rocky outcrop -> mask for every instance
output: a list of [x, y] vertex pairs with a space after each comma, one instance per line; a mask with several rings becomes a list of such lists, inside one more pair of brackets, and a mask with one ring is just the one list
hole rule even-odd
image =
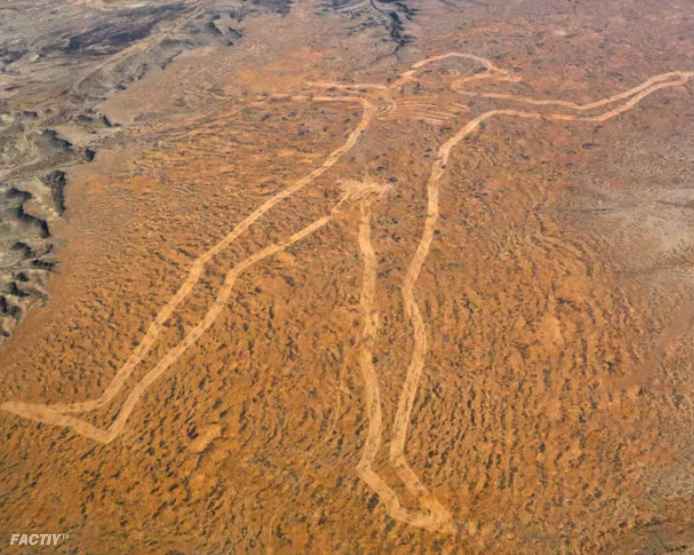
[[383, 29], [386, 35], [383, 39], [394, 44], [393, 54], [397, 53], [400, 49], [413, 42], [414, 38], [407, 30], [407, 24], [414, 19], [417, 14], [417, 9], [409, 6], [405, 0], [370, 0], [366, 2], [359, 0], [327, 0], [324, 4], [325, 8], [348, 16], [357, 22], [353, 29], [356, 33], [368, 28], [379, 27]]
[[[95, 108], [98, 104], [144, 76], [153, 68], [163, 68], [183, 52], [213, 45], [231, 46], [242, 39], [244, 23], [248, 18], [267, 13], [286, 15], [293, 5], [289, 0], [215, 0], [193, 3], [178, 0], [153, 3], [125, 0], [116, 3], [94, 1], [88, 3], [38, 0], [20, 8], [9, 6], [3, 9], [0, 21], [0, 341], [9, 335], [32, 305], [45, 299], [48, 275], [57, 266], [52, 224], [69, 210], [65, 198], [70, 166], [94, 160], [101, 142], [123, 131]], [[60, 130], [67, 126], [76, 131], [76, 135], [85, 138], [80, 142], [62, 136]]]
[[53, 256], [53, 247], [50, 229], [50, 222], [61, 216], [61, 196], [56, 196], [51, 180], [56, 180], [56, 176], [47, 176], [46, 181], [38, 180], [32, 181], [22, 186], [12, 186], [0, 183], [0, 339], [8, 337], [19, 322], [33, 304], [46, 298], [46, 285], [49, 273], [54, 267], [56, 262]]

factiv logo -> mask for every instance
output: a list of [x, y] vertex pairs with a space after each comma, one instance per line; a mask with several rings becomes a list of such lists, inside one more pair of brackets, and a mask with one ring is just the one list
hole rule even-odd
[[65, 533], [11, 533], [9, 544], [15, 546], [56, 546], [69, 539], [69, 534]]

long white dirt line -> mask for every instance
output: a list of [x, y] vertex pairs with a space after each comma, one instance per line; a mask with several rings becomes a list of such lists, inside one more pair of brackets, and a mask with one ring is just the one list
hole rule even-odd
[[339, 207], [346, 198], [345, 195], [329, 215], [322, 217], [291, 236], [283, 242], [271, 245], [259, 251], [238, 264], [226, 274], [224, 284], [220, 289], [215, 300], [202, 321], [189, 332], [180, 343], [166, 353], [154, 368], [149, 371], [130, 393], [121, 408], [116, 419], [107, 430], [100, 429], [85, 421], [55, 410], [55, 406], [17, 402], [6, 402], [0, 406], [2, 410], [13, 413], [22, 417], [48, 424], [68, 427], [86, 437], [101, 443], [110, 443], [123, 431], [130, 415], [146, 390], [200, 338], [214, 323], [228, 302], [235, 283], [239, 275], [258, 262], [284, 250], [293, 244], [306, 238], [331, 221]]
[[[673, 82], [654, 84], [657, 80], [650, 79], [646, 88], [641, 86], [631, 89], [642, 91], [622, 106], [595, 117], [566, 116], [559, 114], [544, 115], [540, 113], [509, 110], [495, 110], [482, 114], [468, 123], [457, 133], [440, 147], [427, 184], [427, 212], [423, 231], [417, 248], [409, 266], [401, 289], [406, 315], [413, 328], [414, 338], [414, 345], [403, 388], [398, 403], [389, 453], [391, 463], [408, 490], [419, 498], [421, 503], [433, 513], [446, 511], [421, 482], [407, 462], [405, 454], [406, 441], [412, 411], [421, 378], [428, 349], [427, 329], [418, 307], [414, 292], [415, 286], [433, 241], [434, 229], [439, 218], [439, 199], [440, 181], [445, 171], [452, 149], [466, 137], [477, 130], [482, 122], [491, 118], [502, 115], [515, 117], [537, 119], [547, 118], [574, 121], [605, 121], [619, 115], [632, 108], [648, 95], [662, 88], [680, 85], [687, 81], [688, 77]], [[616, 95], [624, 99], [626, 95]]]
[[112, 401], [136, 367], [149, 352], [163, 329], [165, 323], [172, 315], [178, 306], [188, 297], [203, 274], [209, 261], [232, 243], [262, 216], [282, 201], [298, 192], [311, 183], [333, 166], [348, 152], [352, 149], [373, 118], [375, 111], [374, 107], [368, 100], [352, 97], [319, 97], [312, 98], [317, 101], [336, 102], [360, 102], [364, 108], [360, 122], [349, 135], [345, 143], [330, 154], [323, 164], [295, 183], [269, 199], [238, 224], [234, 228], [227, 236], [194, 261], [188, 275], [177, 291], [160, 310], [135, 349], [99, 398], [76, 403], [51, 405], [54, 411], [66, 413], [78, 413], [97, 409]]
[[435, 532], [447, 527], [451, 516], [446, 512], [431, 512], [413, 511], [403, 508], [395, 493], [373, 469], [374, 462], [382, 444], [383, 423], [382, 406], [378, 376], [374, 367], [372, 350], [378, 330], [378, 315], [375, 309], [376, 257], [371, 240], [371, 216], [368, 199], [361, 202], [361, 216], [359, 228], [359, 245], [363, 262], [362, 288], [360, 302], [363, 324], [361, 347], [359, 360], [364, 387], [365, 402], [368, 420], [367, 435], [360, 460], [357, 466], [358, 475], [379, 497], [389, 515], [396, 520]]
[[[572, 122], [604, 122], [632, 109], [649, 95], [661, 89], [684, 85], [694, 77], [694, 72], [676, 71], [655, 76], [624, 92], [586, 104], [557, 100], [541, 100], [505, 94], [459, 91], [462, 85], [475, 80], [518, 81], [518, 77], [494, 65], [490, 60], [472, 54], [451, 52], [421, 60], [388, 85], [366, 84], [315, 83], [320, 88], [350, 89], [354, 95], [357, 89], [376, 91], [371, 99], [387, 105], [386, 115], [397, 107], [395, 89], [417, 78], [418, 71], [432, 63], [451, 58], [469, 59], [483, 66], [482, 72], [456, 80], [451, 85], [457, 92], [473, 96], [524, 103], [536, 106], [553, 106], [573, 110], [573, 114], [497, 109], [485, 112], [466, 123], [458, 132], [440, 146], [426, 183], [427, 210], [423, 228], [414, 254], [408, 266], [401, 290], [406, 317], [413, 329], [414, 343], [397, 407], [388, 453], [389, 461], [409, 492], [416, 497], [421, 509], [416, 511], [402, 507], [398, 496], [372, 468], [382, 446], [383, 424], [381, 392], [372, 352], [378, 329], [378, 317], [375, 311], [376, 257], [371, 240], [371, 213], [368, 195], [379, 191], [371, 184], [347, 183], [347, 190], [331, 213], [290, 236], [284, 241], [264, 248], [229, 270], [215, 300], [202, 320], [145, 375], [129, 394], [112, 424], [105, 431], [67, 414], [93, 410], [110, 402], [121, 389], [137, 364], [148, 354], [170, 316], [190, 294], [210, 261], [278, 203], [310, 184], [351, 150], [382, 108], [378, 108], [369, 99], [357, 96], [273, 95], [269, 97], [323, 102], [358, 102], [364, 107], [361, 120], [342, 146], [333, 151], [321, 165], [286, 189], [270, 198], [241, 222], [222, 240], [194, 261], [187, 278], [166, 305], [161, 309], [138, 345], [99, 398], [78, 403], [52, 405], [9, 402], [0, 405], [0, 409], [40, 422], [68, 427], [85, 436], [102, 443], [109, 443], [122, 432], [130, 415], [146, 390], [210, 328], [228, 302], [237, 277], [252, 265], [283, 250], [313, 233], [328, 223], [343, 202], [349, 198], [362, 201], [359, 231], [359, 245], [364, 267], [360, 303], [363, 321], [360, 363], [368, 421], [367, 435], [357, 470], [361, 479], [378, 494], [390, 516], [397, 520], [432, 531], [453, 533], [455, 529], [450, 512], [429, 492], [407, 462], [405, 449], [412, 412], [429, 348], [428, 329], [415, 298], [415, 287], [429, 253], [440, 212], [440, 182], [445, 173], [452, 150], [464, 139], [478, 130], [483, 122], [499, 116], [526, 119]], [[598, 115], [579, 114], [618, 103], [623, 103]]]
[[[480, 93], [469, 91], [457, 91], [466, 96], [479, 97], [494, 99], [509, 100], [515, 102], [525, 103], [537, 106], [558, 106], [567, 108], [577, 111], [589, 111], [628, 98], [661, 82], [679, 78], [672, 83], [683, 84], [682, 79], [685, 82], [693, 76], [694, 72], [674, 71], [654, 76], [643, 83], [631, 89], [607, 98], [585, 104], [579, 104], [574, 102], [551, 99], [536, 99], [529, 97], [498, 93]], [[665, 82], [664, 86], [673, 86]]]
[[378, 318], [374, 306], [376, 278], [376, 256], [371, 243], [370, 232], [370, 212], [365, 200], [361, 206], [361, 217], [359, 229], [359, 245], [364, 266], [360, 302], [363, 322], [362, 345], [360, 356], [360, 366], [365, 387], [366, 402], [369, 425], [366, 439], [358, 469], [362, 471], [370, 471], [373, 462], [381, 445], [382, 421], [382, 416], [380, 392], [377, 375], [373, 365], [373, 358], [372, 347], [375, 341], [378, 327]]

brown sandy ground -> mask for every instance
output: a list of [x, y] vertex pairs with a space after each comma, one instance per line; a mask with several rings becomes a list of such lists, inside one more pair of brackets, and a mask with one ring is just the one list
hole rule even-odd
[[[470, 109], [449, 116], [448, 105], [424, 106], [425, 118], [406, 113], [380, 118], [350, 153], [216, 257], [113, 402], [84, 418], [107, 429], [136, 383], [203, 318], [228, 270], [240, 261], [327, 216], [344, 190], [344, 179], [388, 185], [386, 195], [345, 203], [328, 224], [239, 276], [229, 300], [209, 330], [144, 395], [120, 436], [104, 446], [69, 430], [1, 414], [0, 531], [65, 530], [72, 534], [65, 553], [377, 553], [645, 553], [686, 552], [693, 544], [691, 326], [689, 215], [694, 97], [691, 84], [658, 91], [617, 119], [583, 126], [546, 120], [494, 119], [452, 153], [440, 183], [440, 215], [415, 289], [430, 349], [409, 422], [406, 451], [414, 472], [452, 516], [453, 533], [437, 533], [398, 522], [357, 473], [369, 427], [362, 376], [365, 294], [378, 312], [378, 331], [367, 332], [382, 396], [384, 438], [389, 441], [416, 336], [400, 291], [425, 224], [429, 170], [437, 152], [464, 122], [493, 107], [498, 99], [455, 97]], [[68, 199], [73, 215], [56, 230], [65, 240], [62, 271], [50, 282], [51, 302], [28, 318], [2, 353], [2, 399], [53, 404], [98, 399], [189, 271], [192, 263], [263, 202], [319, 165], [343, 143], [362, 116], [359, 106], [283, 99], [252, 104], [258, 94], [300, 90], [306, 80], [384, 82], [427, 55], [456, 50], [481, 54], [524, 78], [473, 91], [570, 100], [581, 104], [634, 87], [656, 74], [686, 68], [691, 20], [676, 4], [643, 2], [571, 11], [522, 1], [505, 8], [479, 7], [461, 13], [449, 6], [421, 7], [415, 45], [396, 58], [360, 67], [363, 35], [339, 34], [341, 22], [332, 19], [307, 49], [298, 34], [320, 16], [298, 10], [272, 28], [249, 29], [261, 46], [219, 60], [214, 51], [180, 60], [102, 107], [125, 118], [124, 106], [147, 96], [126, 140], [89, 168], [74, 169]], [[386, 443], [371, 464], [410, 511], [419, 507], [389, 464]], [[405, 96], [440, 96], [434, 75]], [[375, 264], [374, 292], [365, 289], [370, 261]], [[443, 65], [468, 76], [475, 64]]]

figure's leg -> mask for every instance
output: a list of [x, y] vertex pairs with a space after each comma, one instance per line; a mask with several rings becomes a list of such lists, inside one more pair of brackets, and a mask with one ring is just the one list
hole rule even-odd
[[440, 529], [449, 533], [454, 531], [451, 514], [422, 483], [410, 466], [406, 459], [405, 450], [407, 436], [412, 410], [421, 379], [428, 350], [427, 330], [414, 296], [414, 288], [424, 257], [428, 251], [428, 246], [425, 251], [418, 249], [403, 286], [402, 293], [406, 315], [413, 327], [414, 345], [404, 384], [399, 399], [393, 426], [393, 436], [390, 443], [389, 460], [399, 478], [403, 481], [409, 492], [419, 500], [420, 504], [428, 510], [431, 518], [438, 523]]
[[[357, 470], [359, 477], [377, 494], [384, 505], [388, 514], [396, 520], [436, 532], [451, 532], [450, 517], [441, 506], [431, 502], [426, 505], [427, 511], [416, 511], [405, 509], [401, 504], [396, 494], [374, 470], [373, 465], [381, 447], [383, 430], [382, 405], [378, 376], [374, 367], [372, 350], [378, 331], [378, 315], [375, 306], [376, 270], [376, 257], [371, 240], [371, 216], [370, 205], [368, 199], [361, 202], [361, 215], [359, 229], [359, 245], [363, 262], [362, 290], [360, 300], [363, 323], [363, 329], [359, 359], [364, 388], [365, 401], [368, 421], [367, 435]], [[415, 477], [414, 481], [420, 486], [415, 494], [421, 499], [427, 492]]]
[[373, 463], [381, 446], [382, 436], [382, 407], [378, 377], [374, 368], [372, 348], [376, 338], [378, 327], [378, 314], [374, 306], [376, 278], [376, 258], [370, 237], [371, 233], [370, 210], [365, 200], [361, 205], [361, 216], [359, 228], [359, 245], [362, 256], [363, 266], [362, 289], [360, 299], [360, 306], [362, 314], [363, 328], [359, 361], [365, 392], [365, 399], [368, 421], [367, 437], [363, 449], [361, 458], [357, 468], [359, 475], [376, 491], [382, 488], [372, 468]]
[[336, 212], [347, 197], [346, 194], [329, 214], [315, 221], [289, 237], [285, 241], [268, 246], [239, 263], [226, 274], [225, 280], [212, 305], [201, 322], [196, 325], [184, 338], [180, 343], [166, 353], [156, 366], [148, 372], [129, 394], [117, 417], [107, 430], [100, 429], [85, 421], [76, 417], [67, 415], [55, 409], [55, 405], [50, 405], [15, 402], [7, 402], [0, 405], [0, 409], [28, 419], [53, 425], [69, 427], [81, 435], [102, 443], [109, 443], [123, 431], [130, 415], [146, 390], [200, 338], [214, 323], [229, 300], [235, 282], [239, 275], [258, 262], [282, 251], [312, 234], [331, 221]]
[[428, 350], [427, 330], [415, 298], [414, 289], [429, 252], [433, 240], [435, 227], [439, 217], [439, 187], [452, 149], [467, 136], [475, 132], [486, 118], [491, 117], [488, 113], [479, 116], [465, 125], [452, 137], [440, 146], [427, 181], [427, 211], [423, 230], [414, 255], [408, 266], [401, 290], [406, 317], [412, 325], [414, 344], [405, 379], [399, 399], [393, 426], [393, 436], [390, 443], [389, 460], [397, 474], [409, 491], [429, 513], [429, 518], [437, 523], [439, 529], [448, 533], [454, 532], [451, 514], [429, 491], [421, 482], [406, 460], [405, 448], [412, 410], [421, 379]]
[[412, 410], [421, 379], [428, 350], [427, 330], [415, 298], [414, 289], [433, 242], [434, 232], [440, 214], [439, 199], [440, 182], [444, 174], [451, 152], [464, 138], [477, 131], [481, 123], [494, 116], [495, 112], [487, 112], [468, 122], [454, 135], [440, 146], [427, 181], [427, 211], [423, 230], [414, 255], [407, 269], [401, 290], [406, 316], [413, 328], [414, 344], [410, 362], [408, 366], [393, 425], [393, 437], [390, 442], [389, 459], [394, 469], [411, 494], [417, 497], [422, 506], [429, 510], [430, 518], [438, 523], [439, 529], [450, 533], [454, 532], [451, 514], [429, 491], [421, 482], [406, 460], [405, 448]]
[[402, 291], [406, 315], [413, 327], [414, 343], [411, 361], [408, 367], [394, 422], [394, 430], [389, 452], [390, 462], [410, 492], [419, 498], [421, 504], [429, 510], [433, 518], [437, 518], [442, 525], [452, 531], [451, 515], [435, 498], [421, 482], [406, 460], [405, 451], [407, 435], [412, 410], [423, 371], [428, 345], [427, 330], [415, 298], [414, 289], [432, 242], [434, 229], [439, 217], [439, 183], [444, 173], [452, 149], [463, 139], [476, 131], [482, 122], [497, 116], [507, 116], [534, 119], [546, 119], [566, 121], [606, 121], [631, 109], [647, 96], [660, 89], [683, 85], [694, 77], [694, 72], [674, 72], [652, 78], [642, 85], [626, 92], [592, 104], [592, 108], [628, 98], [627, 102], [597, 116], [581, 116], [509, 110], [493, 110], [482, 114], [465, 125], [450, 139], [440, 147], [427, 184], [427, 214], [421, 238], [414, 256], [408, 268]]
[[[237, 225], [227, 236], [198, 258], [194, 262], [185, 280], [174, 295], [160, 310], [141, 340], [99, 398], [76, 403], [44, 405], [31, 405], [39, 408], [56, 421], [56, 414], [80, 413], [98, 409], [110, 403], [120, 391], [137, 366], [151, 350], [167, 322], [176, 310], [191, 293], [205, 270], [207, 263], [235, 241], [252, 225], [276, 205], [295, 194], [321, 176], [355, 146], [361, 135], [371, 122], [375, 113], [375, 107], [367, 100], [356, 97], [344, 96], [340, 97], [316, 97], [309, 100], [324, 102], [356, 102], [361, 104], [363, 108], [362, 118], [341, 146], [334, 150], [320, 166], [279, 193], [270, 198]], [[10, 407], [23, 407], [28, 415], [28, 404], [16, 402], [1, 404], [0, 408], [14, 412]]]

